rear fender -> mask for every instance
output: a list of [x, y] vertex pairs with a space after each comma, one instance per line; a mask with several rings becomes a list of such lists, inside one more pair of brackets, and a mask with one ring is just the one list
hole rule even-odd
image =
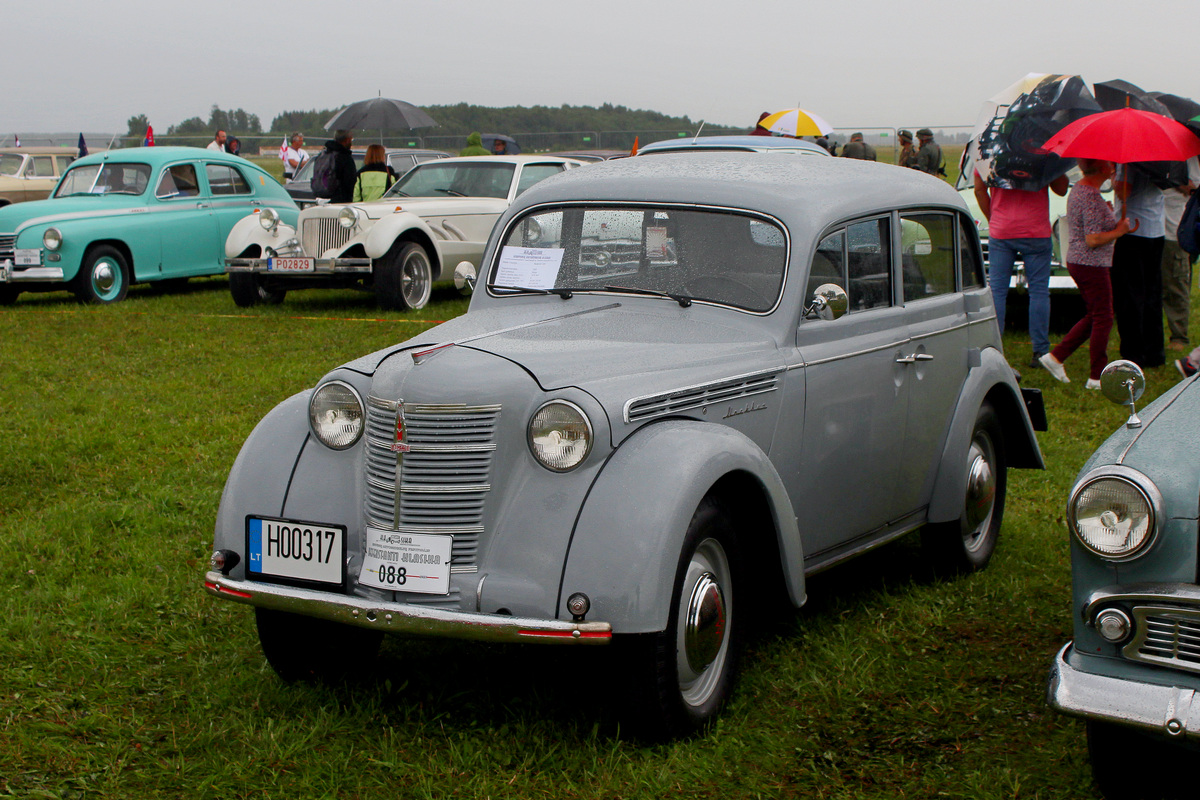
[[[789, 595], [797, 606], [804, 602], [803, 558], [796, 518], [784, 486], [766, 454], [747, 436], [723, 425], [671, 419], [645, 427], [624, 441], [610, 459], [589, 493], [574, 530], [565, 565], [558, 606], [562, 610], [569, 595], [582, 591], [593, 601], [589, 618], [611, 623], [616, 633], [658, 632], [666, 628], [675, 575], [685, 534], [700, 501], [723, 480], [735, 475], [745, 477], [751, 486], [756, 485], [769, 513], [755, 515], [773, 523], [769, 531], [745, 531], [742, 538], [757, 533], [772, 540], [762, 550], [781, 560]], [[774, 565], [750, 564], [750, 570], [775, 575]], [[733, 522], [742, 532], [746, 526], [740, 513]]]

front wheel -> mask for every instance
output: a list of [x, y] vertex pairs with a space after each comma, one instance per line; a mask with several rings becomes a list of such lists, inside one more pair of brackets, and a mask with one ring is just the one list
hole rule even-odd
[[413, 242], [397, 242], [379, 262], [374, 279], [375, 290], [380, 307], [389, 310], [416, 310], [424, 307], [430, 299], [433, 279], [431, 261], [427, 252], [421, 245]]
[[280, 289], [269, 289], [264, 286], [259, 276], [252, 273], [244, 273], [237, 272], [229, 274], [229, 282], [232, 299], [238, 307], [251, 307], [259, 303], [275, 305], [282, 303], [286, 294], [286, 290]]
[[256, 624], [261, 646], [269, 664], [284, 681], [319, 681], [332, 682], [349, 678], [362, 671], [374, 661], [382, 639], [382, 633], [295, 614], [256, 607]]
[[923, 543], [937, 567], [956, 572], [973, 572], [985, 567], [994, 553], [999, 537], [1006, 493], [1006, 463], [1003, 434], [998, 418], [990, 404], [985, 402], [978, 411], [965, 462], [965, 490], [959, 519], [950, 522], [927, 525], [922, 533]]
[[736, 578], [740, 559], [735, 532], [727, 513], [709, 498], [696, 510], [687, 532], [674, 583], [668, 627], [648, 641], [650, 668], [638, 663], [631, 672], [643, 674], [646, 683], [638, 694], [638, 721], [643, 732], [653, 738], [685, 735], [701, 729], [717, 715], [730, 697], [736, 674], [740, 609], [735, 604], [741, 585]]
[[0, 306], [4, 306], [11, 305], [15, 303], [20, 293], [20, 289], [10, 286], [0, 286]]
[[1087, 744], [1093, 777], [1105, 800], [1190, 800], [1196, 796], [1195, 782], [1183, 765], [1196, 762], [1197, 751], [1161, 735], [1146, 733], [1121, 725], [1090, 720], [1087, 724]]
[[110, 245], [98, 245], [89, 249], [85, 255], [79, 272], [75, 278], [73, 290], [79, 302], [94, 304], [105, 304], [118, 302], [125, 298], [129, 287], [130, 277], [129, 267], [121, 251]]

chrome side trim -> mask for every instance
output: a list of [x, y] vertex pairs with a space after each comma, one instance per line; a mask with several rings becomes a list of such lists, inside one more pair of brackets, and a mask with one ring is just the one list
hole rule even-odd
[[[743, 391], [737, 391], [739, 385], [743, 386], [756, 380], [773, 378], [786, 371], [786, 367], [774, 367], [758, 371], [642, 396], [629, 399], [623, 406], [623, 420], [628, 424], [633, 420], [632, 413], [634, 406], [646, 406], [638, 409], [638, 421], [727, 401], [777, 391], [777, 385], [774, 380], [750, 387]], [[683, 404], [655, 410], [652, 406], [661, 406], [674, 400], [682, 400]], [[731, 394], [725, 395], [723, 390], [732, 390]]]
[[374, 630], [398, 633], [491, 642], [539, 642], [551, 644], [603, 645], [612, 641], [612, 626], [606, 622], [580, 622], [515, 617], [505, 615], [449, 611], [429, 606], [418, 606], [383, 600], [231, 579], [216, 572], [208, 572], [205, 577], [205, 589], [210, 595], [249, 605], [324, 619], [334, 622]]
[[1047, 687], [1046, 701], [1051, 707], [1068, 715], [1122, 724], [1175, 737], [1200, 740], [1200, 699], [1194, 690], [1182, 687], [1152, 684], [1126, 678], [1118, 678], [1090, 673], [1076, 668], [1068, 662], [1067, 655], [1073, 645], [1069, 642], [1057, 654], [1052, 665]]

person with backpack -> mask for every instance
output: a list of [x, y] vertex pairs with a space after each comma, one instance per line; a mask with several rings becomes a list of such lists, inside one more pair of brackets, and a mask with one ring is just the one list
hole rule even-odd
[[347, 203], [352, 201], [353, 190], [357, 177], [357, 172], [351, 149], [353, 135], [350, 130], [340, 129], [335, 132], [334, 139], [327, 141], [322, 152], [315, 159], [312, 173], [311, 186], [314, 196], [328, 200], [333, 203]]
[[395, 181], [395, 174], [387, 163], [386, 149], [380, 144], [371, 144], [366, 151], [363, 167], [359, 170], [354, 186], [352, 198], [353, 202], [365, 202], [379, 199]]
[[917, 131], [917, 137], [920, 144], [916, 159], [915, 168], [936, 177], [946, 176], [941, 148], [934, 140], [932, 131], [928, 128], [923, 128]]

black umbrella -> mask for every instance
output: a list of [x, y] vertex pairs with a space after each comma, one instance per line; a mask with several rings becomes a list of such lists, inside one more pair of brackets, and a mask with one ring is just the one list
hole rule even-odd
[[1165, 106], [1173, 119], [1187, 126], [1200, 137], [1200, 124], [1193, 121], [1200, 113], [1200, 104], [1188, 98], [1172, 94], [1151, 91], [1150, 96]]
[[[1095, 98], [1105, 111], [1112, 111], [1127, 107], [1158, 114], [1170, 118], [1175, 119], [1168, 107], [1150, 93], [1127, 81], [1118, 79], [1093, 84]], [[1171, 188], [1187, 184], [1186, 167], [1182, 162], [1162, 162], [1138, 162], [1132, 167], [1148, 178], [1159, 188]]]
[[352, 103], [339, 111], [324, 126], [326, 130], [341, 129], [409, 129], [434, 126], [438, 124], [423, 110], [407, 102], [388, 98], [377, 97]]

